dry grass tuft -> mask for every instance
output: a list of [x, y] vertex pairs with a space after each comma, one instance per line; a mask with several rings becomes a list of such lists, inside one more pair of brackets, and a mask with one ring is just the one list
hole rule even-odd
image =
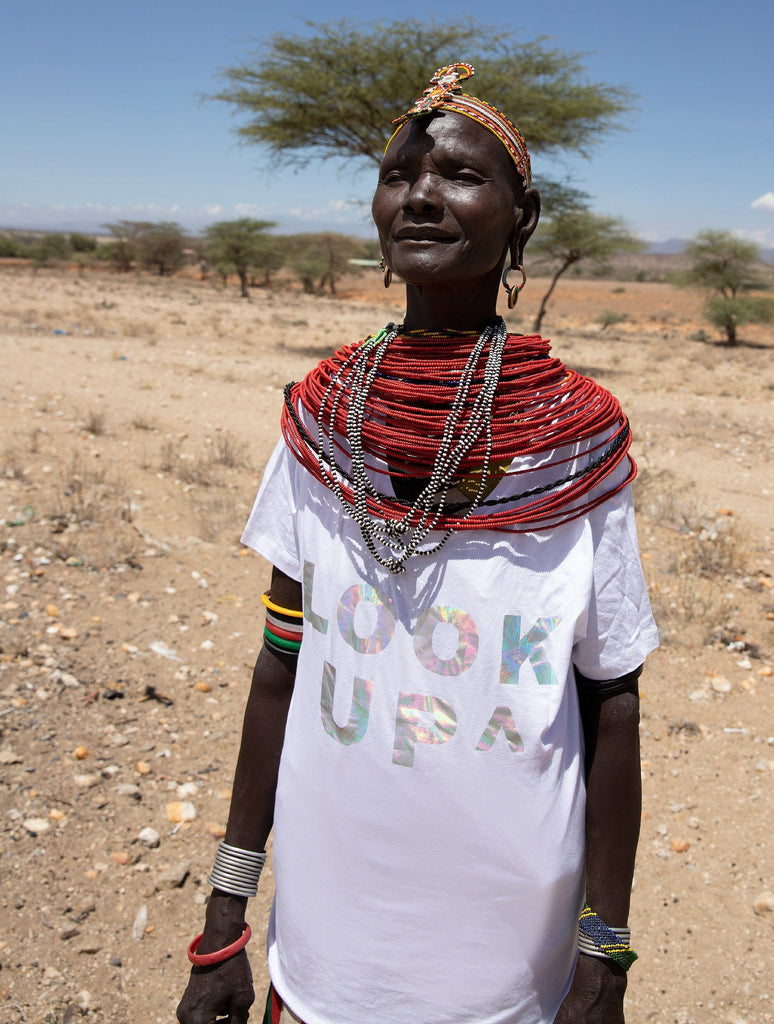
[[107, 418], [106, 414], [103, 410], [91, 409], [86, 415], [84, 423], [84, 429], [93, 436], [103, 436], [106, 432]]
[[212, 442], [212, 461], [217, 465], [235, 469], [245, 468], [248, 464], [247, 457], [248, 445], [226, 430], [215, 435]]

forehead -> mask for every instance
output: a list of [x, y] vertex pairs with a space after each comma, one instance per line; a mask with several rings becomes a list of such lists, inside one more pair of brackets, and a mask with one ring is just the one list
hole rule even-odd
[[464, 163], [474, 163], [478, 169], [488, 171], [492, 176], [504, 175], [513, 183], [518, 176], [513, 161], [505, 147], [495, 135], [482, 125], [463, 114], [453, 111], [440, 111], [430, 116], [411, 119], [397, 134], [385, 154], [382, 164], [399, 164], [422, 158], [426, 154], [431, 154], [434, 160], [447, 159]]

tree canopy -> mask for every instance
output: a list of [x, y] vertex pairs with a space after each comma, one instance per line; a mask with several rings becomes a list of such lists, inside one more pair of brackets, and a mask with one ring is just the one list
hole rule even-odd
[[760, 249], [755, 243], [738, 237], [728, 232], [716, 230], [704, 230], [696, 235], [687, 245], [685, 252], [691, 263], [687, 276], [688, 282], [713, 290], [725, 298], [734, 298], [738, 292], [760, 287], [764, 284], [760, 269], [761, 256]]
[[569, 267], [583, 260], [604, 263], [617, 253], [628, 251], [639, 251], [644, 247], [643, 243], [631, 233], [623, 221], [597, 214], [589, 210], [579, 200], [579, 205], [563, 210], [560, 214], [540, 223], [537, 231], [530, 244], [530, 254], [558, 264], [548, 290], [543, 299], [533, 327], [535, 333], [540, 330], [548, 302], [559, 278]]
[[244, 119], [236, 130], [243, 142], [264, 145], [275, 162], [302, 167], [313, 159], [346, 158], [378, 165], [394, 119], [420, 95], [437, 67], [463, 59], [471, 62], [477, 71], [470, 89], [514, 119], [533, 153], [577, 152], [586, 155], [603, 135], [618, 127], [632, 106], [632, 95], [624, 88], [586, 80], [581, 54], [559, 50], [543, 38], [521, 42], [516, 34], [468, 19], [444, 24], [407, 19], [361, 26], [345, 21], [325, 23], [305, 22], [311, 32], [301, 35], [274, 34], [250, 59], [221, 72], [226, 85], [211, 97], [231, 104]]
[[207, 250], [214, 263], [233, 267], [237, 272], [240, 282], [242, 297], [249, 298], [248, 283], [248, 270], [260, 263], [265, 251], [265, 245], [268, 229], [275, 227], [274, 222], [257, 220], [250, 218], [242, 218], [237, 220], [217, 222], [205, 228], [204, 234], [207, 244]]

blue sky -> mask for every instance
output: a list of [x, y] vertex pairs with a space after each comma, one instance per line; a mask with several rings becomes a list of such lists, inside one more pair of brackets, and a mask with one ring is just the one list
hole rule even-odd
[[771, 52], [774, 35], [774, 5], [768, 0], [740, 0], [728, 5], [707, 4], [706, 0], [652, 0], [648, 4], [609, 0], [545, 0], [538, 4], [413, 0], [366, 8], [352, 0], [322, 4], [299, 0], [270, 4], [263, 0], [135, 0], [131, 5], [98, 0], [26, 0], [3, 4], [0, 27], [0, 226], [91, 230], [115, 218], [177, 220], [194, 230], [211, 221], [246, 215], [275, 220], [283, 231], [329, 229], [370, 234], [361, 201], [370, 197], [374, 172], [357, 175], [335, 164], [316, 164], [301, 173], [266, 174], [258, 150], [238, 144], [232, 131], [236, 119], [225, 104], [200, 102], [200, 95], [218, 88], [218, 70], [236, 63], [274, 32], [304, 32], [303, 20], [390, 20], [413, 16], [452, 20], [474, 12], [478, 21], [515, 30], [526, 40], [547, 34], [560, 49], [585, 52], [589, 79], [628, 86], [640, 99], [628, 130], [610, 135], [587, 160], [572, 158], [558, 164], [535, 160], [538, 175], [565, 177], [592, 194], [596, 211], [624, 218], [637, 233], [650, 241], [689, 236], [706, 227], [735, 231], [774, 247], [774, 75]]

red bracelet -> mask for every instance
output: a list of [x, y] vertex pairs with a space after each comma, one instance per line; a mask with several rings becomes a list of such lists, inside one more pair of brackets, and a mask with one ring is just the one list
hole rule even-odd
[[208, 966], [220, 963], [232, 957], [246, 946], [251, 937], [251, 930], [249, 924], [245, 923], [241, 936], [231, 944], [219, 950], [204, 954], [196, 953], [204, 933], [197, 935], [189, 945], [187, 953], [189, 961], [195, 966]]

